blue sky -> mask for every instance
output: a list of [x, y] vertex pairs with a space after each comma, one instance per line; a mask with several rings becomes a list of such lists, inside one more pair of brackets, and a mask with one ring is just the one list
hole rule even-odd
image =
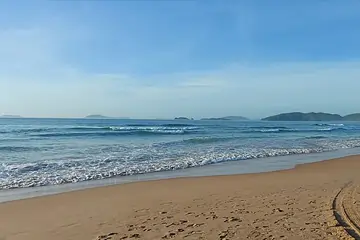
[[96, 113], [113, 116], [126, 116], [138, 118], [165, 118], [183, 115], [197, 118], [214, 116], [239, 115], [257, 118], [280, 112], [293, 111], [328, 111], [343, 114], [360, 111], [358, 90], [360, 86], [360, 29], [360, 1], [230, 1], [0, 1], [0, 114], [17, 114], [25, 116], [50, 117], [78, 117]]

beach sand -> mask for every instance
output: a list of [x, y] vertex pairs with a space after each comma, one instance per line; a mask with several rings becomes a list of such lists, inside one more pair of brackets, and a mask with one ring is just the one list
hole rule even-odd
[[130, 239], [264, 239], [353, 239], [347, 232], [358, 238], [360, 218], [360, 155], [302, 165], [293, 169], [266, 173], [223, 176], [183, 178], [132, 183], [84, 190], [4, 203], [0, 203], [0, 240], [26, 239], [31, 240], [78, 240], [105, 239], [109, 240]]

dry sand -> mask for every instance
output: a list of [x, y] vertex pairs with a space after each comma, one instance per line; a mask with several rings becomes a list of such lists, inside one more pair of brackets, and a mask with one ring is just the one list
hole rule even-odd
[[267, 173], [193, 178], [184, 178], [133, 183], [85, 190], [0, 204], [0, 240], [24, 239], [29, 240], [78, 240], [105, 239], [109, 240], [128, 239], [295, 239], [353, 239], [347, 232], [359, 239], [360, 207], [360, 155], [308, 164], [300, 165], [294, 169]]

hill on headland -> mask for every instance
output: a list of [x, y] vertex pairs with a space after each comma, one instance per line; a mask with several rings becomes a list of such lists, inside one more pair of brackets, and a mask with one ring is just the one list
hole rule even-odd
[[343, 117], [343, 120], [348, 121], [360, 121], [360, 113], [353, 113], [355, 114], [350, 114]]
[[337, 114], [326, 113], [320, 112], [315, 113], [315, 112], [306, 113], [298, 112], [293, 112], [289, 113], [284, 113], [264, 118], [261, 120], [270, 121], [360, 121], [360, 113], [357, 113], [344, 116]]

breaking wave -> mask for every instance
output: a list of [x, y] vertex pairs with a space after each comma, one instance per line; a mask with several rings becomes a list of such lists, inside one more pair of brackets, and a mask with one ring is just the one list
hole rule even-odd
[[[74, 159], [68, 158], [57, 159], [40, 162], [12, 162], [0, 165], [0, 189], [9, 189], [60, 184], [122, 176], [172, 170], [182, 169], [207, 165], [221, 162], [290, 155], [315, 153], [336, 150], [334, 149], [360, 147], [360, 140], [332, 141], [321, 141], [325, 139], [314, 139], [321, 142], [313, 143], [306, 147], [294, 147], [282, 148], [278, 147], [264, 148], [249, 147], [241, 148], [224, 148], [218, 149], [210, 148], [206, 148], [200, 151], [191, 148], [187, 148], [182, 151], [176, 153], [162, 152], [161, 148], [155, 147], [151, 149], [143, 149], [135, 155], [130, 153], [140, 149], [130, 151], [120, 147], [95, 158], [88, 156]], [[209, 141], [204, 139], [195, 141]]]

